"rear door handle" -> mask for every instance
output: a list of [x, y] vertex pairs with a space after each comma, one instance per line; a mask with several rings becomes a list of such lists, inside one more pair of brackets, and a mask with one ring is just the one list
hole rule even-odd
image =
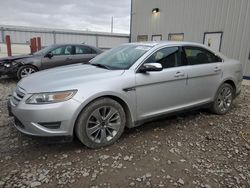
[[177, 77], [181, 77], [185, 76], [185, 74], [181, 72], [178, 72], [173, 76]]
[[70, 58], [66, 58], [67, 62], [69, 60], [73, 60]]

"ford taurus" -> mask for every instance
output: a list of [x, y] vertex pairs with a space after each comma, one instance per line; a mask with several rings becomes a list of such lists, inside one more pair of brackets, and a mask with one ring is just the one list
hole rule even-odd
[[242, 74], [242, 66], [240, 62], [226, 57], [200, 44], [185, 42], [148, 42], [146, 43], [133, 43], [121, 45], [102, 54], [91, 60], [90, 64], [73, 65], [39, 72], [21, 80], [9, 101], [9, 112], [14, 116], [16, 128], [23, 133], [34, 136], [51, 137], [65, 136], [70, 138], [76, 135], [82, 143], [91, 148], [98, 148], [112, 144], [120, 137], [126, 127], [134, 127], [156, 118], [178, 112], [204, 106], [208, 107], [213, 113], [223, 115], [230, 110], [233, 100], [241, 92]]

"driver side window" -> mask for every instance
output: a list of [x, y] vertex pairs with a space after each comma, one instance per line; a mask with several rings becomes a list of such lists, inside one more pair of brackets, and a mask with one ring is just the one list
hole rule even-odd
[[63, 51], [63, 47], [60, 47], [56, 48], [50, 52], [53, 54], [53, 56], [60, 55], [61, 55]]
[[56, 48], [51, 51], [51, 53], [54, 55], [52, 56], [65, 55], [71, 55], [72, 53], [72, 46], [63, 46]]
[[146, 63], [158, 63], [162, 64], [163, 69], [166, 68], [168, 68], [180, 66], [179, 48], [177, 47], [168, 47], [159, 50], [149, 57], [145, 62]]
[[65, 46], [64, 50], [64, 54], [62, 55], [71, 55], [72, 53], [72, 46]]

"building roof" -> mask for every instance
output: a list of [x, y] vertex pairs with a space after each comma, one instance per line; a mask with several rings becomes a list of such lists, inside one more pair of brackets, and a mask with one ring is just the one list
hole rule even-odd
[[0, 28], [6, 30], [17, 31], [21, 31], [38, 32], [52, 33], [55, 32], [59, 33], [76, 34], [80, 34], [97, 35], [113, 36], [128, 37], [129, 37], [129, 34], [118, 33], [102, 32], [93, 31], [75, 30], [63, 29], [49, 28], [31, 27], [23, 26], [5, 25], [0, 25]]

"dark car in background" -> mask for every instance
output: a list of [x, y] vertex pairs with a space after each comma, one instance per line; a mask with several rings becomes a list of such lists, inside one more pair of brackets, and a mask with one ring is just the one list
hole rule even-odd
[[0, 58], [0, 77], [4, 75], [11, 76], [17, 76], [18, 79], [28, 76], [28, 75], [38, 71], [55, 67], [72, 64], [81, 63], [86, 63], [97, 55], [103, 51], [95, 47], [83, 44], [55, 44], [57, 45], [52, 45], [45, 48], [33, 54], [22, 56], [15, 56], [3, 58]]

